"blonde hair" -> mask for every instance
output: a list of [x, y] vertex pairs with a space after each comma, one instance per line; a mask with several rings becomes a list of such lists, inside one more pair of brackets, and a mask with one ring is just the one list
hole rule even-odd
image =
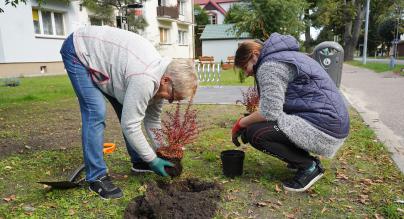
[[198, 84], [198, 80], [196, 74], [193, 60], [189, 59], [173, 59], [166, 69], [165, 75], [170, 77], [172, 81], [175, 92], [179, 93], [183, 98], [192, 98], [196, 91]]
[[253, 56], [254, 54], [259, 55], [263, 45], [255, 41], [250, 40], [242, 43], [240, 45], [237, 50], [235, 55], [235, 59], [234, 64], [236, 67], [243, 68]]

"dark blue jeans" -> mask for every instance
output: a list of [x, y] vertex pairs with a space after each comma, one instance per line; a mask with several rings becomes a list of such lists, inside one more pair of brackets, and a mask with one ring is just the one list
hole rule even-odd
[[[86, 169], [86, 180], [89, 182], [95, 181], [99, 176], [104, 176], [107, 172], [107, 168], [103, 156], [104, 131], [105, 127], [106, 106], [103, 93], [98, 88], [91, 78], [90, 71], [81, 63], [76, 54], [73, 42], [73, 35], [70, 35], [64, 42], [60, 52], [61, 53], [66, 70], [78, 99], [80, 107], [82, 122], [82, 145], [84, 161]], [[126, 146], [132, 162], [142, 161], [141, 160], [138, 155], [125, 139]], [[122, 111], [122, 105], [112, 97], [107, 96], [114, 108], [117, 114], [119, 119]]]

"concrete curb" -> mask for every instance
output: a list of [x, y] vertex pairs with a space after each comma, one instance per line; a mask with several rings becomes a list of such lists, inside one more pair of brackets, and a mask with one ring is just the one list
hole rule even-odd
[[378, 118], [380, 118], [379, 113], [370, 110], [366, 108], [365, 103], [360, 99], [362, 98], [349, 94], [348, 89], [341, 85], [341, 91], [349, 102], [352, 107], [356, 109], [366, 123], [374, 130], [376, 134], [378, 139], [385, 145], [390, 153], [392, 158], [396, 165], [403, 174], [404, 172], [404, 149], [403, 145], [404, 139], [397, 135]]

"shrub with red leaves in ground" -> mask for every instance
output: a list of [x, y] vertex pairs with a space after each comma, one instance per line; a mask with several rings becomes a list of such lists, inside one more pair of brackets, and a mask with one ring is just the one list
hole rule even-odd
[[181, 107], [180, 103], [177, 103], [175, 111], [171, 112], [166, 112], [166, 118], [162, 122], [162, 128], [152, 130], [156, 136], [156, 140], [159, 142], [160, 146], [157, 150], [157, 155], [162, 156], [167, 158], [182, 159], [184, 146], [191, 143], [195, 141], [199, 133], [198, 125], [197, 120], [197, 111], [191, 108], [192, 104], [192, 100], [190, 100], [183, 113], [181, 113]]
[[245, 106], [247, 112], [251, 114], [252, 113], [256, 111], [257, 111], [259, 104], [259, 96], [256, 88], [254, 87], [250, 87], [245, 91], [241, 91], [242, 93], [243, 100], [237, 100], [236, 103], [240, 103]]

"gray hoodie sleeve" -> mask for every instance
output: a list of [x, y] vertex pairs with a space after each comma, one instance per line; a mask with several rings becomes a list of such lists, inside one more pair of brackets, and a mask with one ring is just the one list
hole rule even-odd
[[156, 155], [154, 151], [147, 141], [146, 137], [145, 137], [141, 128], [141, 124], [145, 116], [147, 108], [149, 103], [152, 99], [154, 94], [154, 84], [152, 80], [145, 76], [133, 76], [128, 78], [128, 82], [126, 91], [123, 103], [123, 108], [122, 112], [121, 125], [122, 129], [129, 143], [139, 155], [145, 162], [149, 162], [156, 158]]
[[144, 119], [144, 123], [145, 129], [151, 142], [152, 142], [153, 148], [155, 150], [159, 147], [160, 147], [159, 143], [155, 140], [155, 135], [152, 130], [153, 129], [161, 129], [161, 115], [163, 103], [163, 99], [158, 99], [160, 100], [152, 100], [152, 103], [148, 106], [146, 111], [146, 115]]
[[264, 63], [260, 66], [256, 75], [260, 89], [260, 97], [259, 110], [261, 114], [269, 121], [277, 121], [279, 117], [283, 112], [283, 107], [285, 100], [285, 95], [288, 84], [291, 81], [296, 77], [296, 73], [292, 66], [277, 62], [269, 61]]

